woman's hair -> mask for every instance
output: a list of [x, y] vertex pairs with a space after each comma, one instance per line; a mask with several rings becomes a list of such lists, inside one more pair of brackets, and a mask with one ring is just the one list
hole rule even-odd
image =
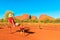
[[14, 13], [11, 11], [7, 11], [5, 15], [5, 18], [14, 17]]
[[13, 17], [13, 14], [8, 14], [8, 17]]

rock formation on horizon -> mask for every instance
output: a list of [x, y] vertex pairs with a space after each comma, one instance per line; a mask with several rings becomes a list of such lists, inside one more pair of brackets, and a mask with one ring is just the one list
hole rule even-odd
[[22, 16], [16, 16], [16, 18], [20, 20], [31, 19], [31, 16], [27, 14], [23, 14]]
[[36, 16], [32, 16], [31, 19], [34, 20], [38, 18]]
[[39, 20], [46, 20], [44, 19], [54, 20], [54, 18], [50, 16], [43, 14], [39, 17]]
[[[35, 16], [31, 16], [27, 14], [23, 14], [22, 16], [16, 16], [16, 18], [20, 20], [31, 19], [37, 19], [37, 17]], [[39, 18], [38, 20], [43, 20], [47, 19], [52, 20], [56, 20], [52, 17], [44, 14], [42, 14]]]

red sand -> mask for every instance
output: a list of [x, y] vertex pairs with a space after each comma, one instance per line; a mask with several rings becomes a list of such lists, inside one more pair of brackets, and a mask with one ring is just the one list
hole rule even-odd
[[[32, 27], [31, 26], [30, 31], [36, 32], [34, 34], [30, 34], [26, 36], [25, 37], [24, 33], [22, 34], [19, 32], [17, 32], [13, 34], [11, 34], [10, 30], [12, 30], [8, 28], [0, 29], [0, 40], [60, 40], [60, 30], [55, 30], [57, 29], [52, 30], [51, 28], [46, 28], [40, 29], [37, 27]], [[13, 28], [12, 31], [16, 31], [14, 30], [17, 29], [17, 26], [16, 28]]]

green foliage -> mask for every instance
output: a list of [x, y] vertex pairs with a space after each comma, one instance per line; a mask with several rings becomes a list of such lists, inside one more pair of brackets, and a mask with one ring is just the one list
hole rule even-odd
[[38, 23], [38, 20], [35, 20], [27, 19], [25, 20], [21, 20], [21, 22], [29, 22]]
[[20, 22], [20, 20], [15, 18], [15, 22]]
[[0, 22], [3, 22], [3, 19], [0, 19]]
[[36, 19], [31, 21], [34, 23], [38, 23], [38, 20]]
[[48, 19], [44, 19], [46, 20], [42, 20], [39, 22], [44, 23], [53, 23], [53, 21]]
[[3, 19], [3, 22], [8, 22], [8, 20], [7, 19]]
[[0, 22], [8, 22], [8, 20], [2, 19], [0, 19]]
[[60, 23], [60, 18], [56, 18], [58, 19], [55, 19], [54, 23]]
[[29, 20], [27, 19], [23, 20], [20, 21], [22, 22], [29, 22]]
[[44, 20], [39, 21], [42, 23], [44, 23]]

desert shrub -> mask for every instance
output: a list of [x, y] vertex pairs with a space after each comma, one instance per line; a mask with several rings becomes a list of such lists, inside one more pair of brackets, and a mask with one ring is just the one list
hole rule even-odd
[[4, 19], [3, 22], [8, 22], [8, 20], [6, 19]]
[[60, 23], [60, 18], [56, 18], [58, 19], [55, 19], [54, 23]]
[[41, 23], [53, 23], [53, 21], [48, 19], [44, 19], [46, 20], [40, 20]]
[[38, 23], [38, 20], [36, 19], [31, 21], [34, 23]]
[[39, 21], [42, 23], [44, 23], [44, 20]]
[[8, 20], [4, 19], [0, 19], [0, 22], [8, 22]]
[[23, 20], [20, 21], [22, 22], [29, 22], [29, 20], [27, 19]]
[[38, 21], [38, 20], [26, 19], [25, 20], [21, 20], [21, 22], [26, 22], [33, 23], [37, 23]]
[[0, 22], [3, 22], [3, 19], [0, 19]]
[[15, 22], [20, 22], [20, 20], [15, 18]]

